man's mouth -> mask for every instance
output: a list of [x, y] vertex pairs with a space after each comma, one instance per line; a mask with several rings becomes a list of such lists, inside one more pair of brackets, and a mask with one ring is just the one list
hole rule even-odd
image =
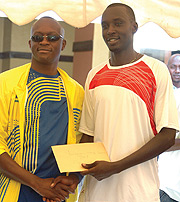
[[173, 78], [176, 79], [180, 80], [180, 75], [173, 75]]
[[51, 50], [49, 49], [44, 49], [40, 48], [42, 49], [38, 49], [38, 52], [44, 53], [51, 52]]
[[119, 39], [119, 37], [111, 37], [113, 38], [108, 38], [107, 40], [108, 44], [112, 44], [116, 43]]

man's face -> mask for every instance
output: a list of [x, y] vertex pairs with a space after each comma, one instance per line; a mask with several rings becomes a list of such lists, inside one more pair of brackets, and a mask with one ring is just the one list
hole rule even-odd
[[172, 58], [168, 66], [169, 72], [170, 72], [173, 83], [180, 83], [180, 55], [178, 56], [174, 56], [176, 57]]
[[104, 40], [108, 47], [110, 51], [115, 52], [117, 52], [128, 49], [129, 47], [132, 48], [133, 40], [133, 34], [136, 32], [137, 28], [137, 24], [132, 20], [130, 18], [125, 7], [121, 6], [116, 6], [118, 7], [113, 7], [107, 8], [103, 14], [102, 19], [102, 33]]
[[[64, 41], [61, 37], [58, 41], [48, 41], [46, 37], [44, 37], [43, 41], [39, 42], [35, 42], [31, 40], [29, 40], [29, 45], [32, 51], [33, 56], [32, 59], [40, 64], [49, 64], [58, 63], [61, 51], [62, 50], [64, 49], [65, 45], [65, 39]], [[48, 35], [56, 35], [54, 36], [64, 35], [63, 30], [59, 24], [55, 21], [53, 19], [47, 18], [42, 18], [33, 26], [31, 35], [47, 36]]]

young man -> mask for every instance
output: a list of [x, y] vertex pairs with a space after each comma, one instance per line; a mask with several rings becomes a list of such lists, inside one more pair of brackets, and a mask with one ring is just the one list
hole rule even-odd
[[138, 28], [133, 11], [129, 6], [119, 3], [108, 5], [102, 16], [102, 32], [104, 40], [108, 47], [111, 53], [110, 59], [97, 67], [92, 69], [88, 75], [85, 88], [85, 97], [80, 125], [80, 131], [85, 134], [82, 139], [82, 142], [103, 142], [112, 162], [98, 161], [91, 164], [81, 164], [88, 170], [81, 173], [87, 175], [85, 185], [82, 191], [79, 201], [86, 202], [159, 202], [159, 186], [157, 160], [156, 156], [170, 147], [174, 144], [175, 132], [179, 128], [177, 114], [170, 75], [164, 63], [150, 57], [137, 53], [133, 48], [133, 36]]
[[[66, 42], [64, 38], [64, 29], [54, 18], [44, 17], [39, 20], [32, 26], [31, 33], [31, 38], [28, 42], [32, 52], [32, 59], [31, 63], [21, 66], [5, 72], [0, 75], [0, 109], [1, 113], [0, 118], [0, 180], [1, 184], [0, 189], [0, 202], [40, 202], [44, 200], [49, 201], [62, 201], [69, 196], [69, 193], [73, 192], [79, 182], [79, 177], [75, 173], [67, 177], [60, 173], [51, 149], [51, 145], [76, 143], [76, 134], [80, 117], [84, 93], [83, 89], [77, 82], [72, 79], [61, 69], [57, 67], [61, 51], [65, 48]], [[58, 184], [54, 188], [50, 187], [54, 179], [60, 175]]]
[[[179, 202], [180, 200], [180, 162], [179, 164], [180, 158], [180, 134], [178, 131], [176, 134], [175, 144], [166, 152], [162, 153], [159, 157], [158, 161], [159, 167], [160, 190], [160, 198], [161, 202]], [[171, 77], [173, 84], [174, 93], [176, 101], [176, 104], [178, 112], [179, 121], [180, 123], [180, 54], [173, 54], [169, 59], [168, 63], [168, 67]]]

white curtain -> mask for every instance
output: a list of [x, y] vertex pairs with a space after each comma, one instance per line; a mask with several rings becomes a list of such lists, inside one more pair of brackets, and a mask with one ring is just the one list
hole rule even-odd
[[18, 25], [23, 25], [28, 23], [35, 19], [38, 15], [45, 11], [50, 10], [54, 11], [67, 23], [73, 26], [78, 28], [83, 27], [89, 24], [93, 20], [102, 14], [103, 10], [110, 4], [115, 2], [119, 2], [124, 3], [132, 7], [135, 13], [139, 26], [141, 26], [147, 22], [153, 22], [157, 24], [161, 27], [172, 37], [176, 38], [180, 37], [180, 0], [120, 0], [122, 1], [114, 0], [0, 0], [0, 8], [8, 17], [12, 22]]

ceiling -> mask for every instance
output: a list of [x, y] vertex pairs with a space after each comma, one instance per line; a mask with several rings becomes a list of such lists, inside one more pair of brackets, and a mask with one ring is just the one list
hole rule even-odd
[[2, 10], [12, 22], [18, 25], [23, 25], [28, 23], [35, 19], [37, 16], [45, 11], [52, 10], [58, 14], [65, 22], [75, 27], [81, 28], [86, 26], [96, 18], [101, 15], [104, 9], [110, 4], [115, 2], [119, 2], [124, 3], [132, 7], [135, 12], [136, 18], [139, 26], [141, 26], [148, 22], [153, 22], [155, 23], [165, 30], [168, 35], [174, 38], [180, 37], [180, 0], [120, 0], [122, 1], [114, 0], [37, 0], [0, 0], [0, 10]]

